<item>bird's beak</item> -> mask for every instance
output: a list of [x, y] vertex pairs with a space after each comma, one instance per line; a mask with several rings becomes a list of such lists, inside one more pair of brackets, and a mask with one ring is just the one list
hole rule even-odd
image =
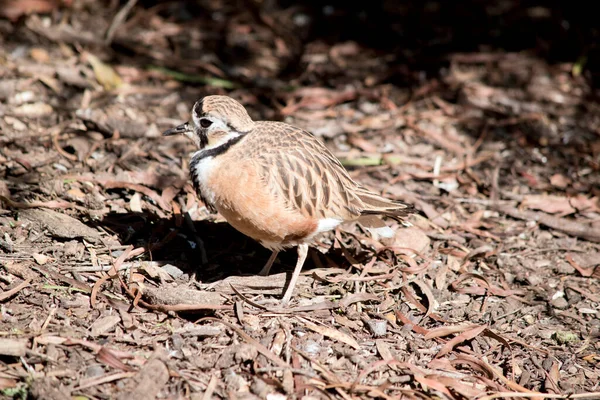
[[173, 128], [167, 130], [162, 133], [163, 136], [169, 136], [182, 133], [189, 132], [192, 130], [188, 121], [185, 123], [180, 125]]

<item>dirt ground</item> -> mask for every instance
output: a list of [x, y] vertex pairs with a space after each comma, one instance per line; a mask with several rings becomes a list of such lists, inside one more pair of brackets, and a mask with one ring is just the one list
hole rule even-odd
[[[600, 398], [600, 100], [593, 82], [598, 79], [598, 31], [582, 10], [552, 8], [532, 2], [469, 2], [449, 10], [443, 3], [374, 2], [361, 11], [341, 2], [224, 2], [220, 0], [185, 2], [58, 0], [5, 0], [0, 2], [0, 398], [78, 399], [191, 399], [524, 398]], [[414, 204], [418, 211], [408, 228], [386, 221], [397, 232], [395, 240], [383, 241], [352, 224], [323, 237], [311, 251], [290, 307], [282, 311], [272, 300], [279, 299], [297, 257], [293, 249], [280, 255], [269, 277], [255, 276], [271, 253], [208, 211], [195, 195], [187, 174], [192, 144], [182, 137], [161, 137], [162, 131], [187, 120], [194, 101], [207, 94], [228, 94], [244, 104], [254, 119], [282, 120], [312, 131], [337, 155], [356, 180], [386, 196]]]

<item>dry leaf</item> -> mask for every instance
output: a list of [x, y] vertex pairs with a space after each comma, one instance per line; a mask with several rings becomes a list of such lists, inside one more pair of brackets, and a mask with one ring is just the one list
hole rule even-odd
[[98, 318], [91, 326], [91, 335], [96, 336], [101, 335], [110, 331], [120, 322], [120, 317], [116, 315], [111, 315], [113, 316], [109, 316]]
[[444, 326], [432, 329], [425, 335], [425, 339], [431, 339], [439, 337], [443, 337], [448, 335], [457, 333], [472, 329], [477, 327], [479, 325], [469, 324], [463, 325]]
[[109, 366], [129, 372], [134, 370], [133, 368], [125, 364], [121, 361], [117, 352], [108, 349], [104, 347], [101, 347], [97, 355], [97, 360]]
[[571, 254], [567, 254], [565, 258], [566, 261], [574, 268], [584, 277], [590, 277], [594, 275], [595, 275], [595, 268], [584, 268], [576, 262]]
[[580, 212], [584, 211], [587, 212], [600, 212], [600, 202], [598, 197], [589, 198], [581, 194], [570, 198], [569, 201], [571, 206], [575, 208]]
[[526, 196], [521, 204], [521, 206], [525, 208], [538, 210], [553, 214], [570, 214], [577, 211], [596, 212], [600, 211], [599, 201], [597, 197], [589, 198], [581, 194], [573, 197], [568, 197], [549, 195], [530, 195]]
[[46, 264], [49, 260], [50, 258], [47, 256], [42, 254], [36, 253], [32, 255], [37, 264], [42, 265]]
[[[1, 3], [0, 12], [0, 16], [5, 17], [12, 21], [18, 20], [21, 16], [25, 15], [41, 13], [49, 13], [60, 5], [62, 1], [56, 0], [6, 0]], [[62, 3], [69, 6], [71, 1], [64, 0]]]
[[94, 55], [90, 53], [84, 53], [87, 60], [92, 67], [96, 78], [99, 83], [103, 86], [105, 90], [110, 90], [118, 88], [122, 85], [122, 81], [120, 77], [114, 69], [109, 65], [102, 62], [99, 58]]
[[136, 212], [141, 213], [142, 211], [141, 200], [141, 196], [139, 192], [136, 192], [131, 198], [129, 203], [130, 209], [132, 212]]
[[477, 398], [485, 394], [485, 391], [478, 389], [477, 386], [467, 382], [462, 382], [454, 377], [442, 376], [436, 376], [436, 380], [457, 392], [461, 394], [465, 398]]
[[360, 346], [356, 340], [352, 337], [342, 332], [332, 328], [320, 326], [312, 323], [303, 318], [297, 318], [302, 321], [307, 328], [316, 332], [322, 335], [333, 339], [346, 344], [358, 350], [360, 349]]
[[132, 273], [130, 278], [130, 282], [141, 283], [143, 283], [145, 279], [143, 275], [139, 273], [135, 272], [137, 273]]
[[[379, 353], [383, 360], [388, 361], [390, 361], [395, 360], [387, 343], [380, 339], [376, 339], [378, 340], [375, 340], [376, 347]], [[392, 364], [390, 364], [390, 368], [394, 370], [397, 370], [397, 366]]]
[[4, 356], [19, 357], [25, 356], [27, 351], [28, 339], [18, 339], [0, 338], [0, 355]]
[[415, 375], [414, 378], [423, 388], [423, 389], [427, 390], [430, 388], [434, 389], [440, 392], [445, 394], [448, 399], [453, 398], [452, 394], [444, 384], [440, 382], [436, 379], [428, 378], [424, 376], [419, 375]]
[[54, 344], [61, 344], [65, 343], [68, 339], [53, 335], [42, 335], [36, 337], [36, 343], [43, 345]]
[[565, 188], [571, 183], [571, 180], [561, 174], [554, 174], [550, 179], [550, 183], [554, 186], [558, 188], [564, 189]]
[[142, 262], [140, 268], [142, 270], [146, 272], [150, 277], [154, 279], [158, 278], [162, 281], [170, 282], [174, 279], [167, 272], [152, 262]]
[[38, 118], [47, 116], [52, 115], [54, 111], [52, 107], [46, 103], [38, 102], [36, 103], [27, 103], [13, 109], [12, 114], [19, 117]]
[[558, 384], [560, 380], [560, 375], [558, 362], [556, 360], [552, 360], [552, 365], [550, 369], [547, 374], [544, 384], [545, 388], [548, 393], [560, 393], [560, 389], [558, 388]]
[[50, 56], [47, 50], [42, 48], [37, 47], [30, 50], [30, 54], [31, 58], [38, 62], [43, 63], [48, 63], [50, 60]]
[[413, 226], [404, 228], [398, 231], [395, 236], [394, 246], [413, 250], [418, 253], [425, 253], [429, 249], [431, 241], [427, 235], [420, 229], [417, 227]]
[[571, 205], [568, 198], [566, 197], [550, 195], [526, 195], [521, 205], [524, 208], [543, 211], [552, 214], [569, 214], [576, 211]]
[[449, 353], [455, 346], [465, 341], [470, 340], [480, 335], [488, 327], [484, 325], [485, 326], [479, 326], [472, 329], [464, 332], [444, 344], [444, 345], [436, 356], [438, 358], [444, 355]]
[[70, 188], [67, 192], [67, 195], [71, 198], [81, 201], [83, 201], [85, 198], [85, 193], [80, 189], [76, 187], [71, 189]]
[[3, 377], [0, 377], [0, 390], [11, 389], [16, 387], [18, 383], [16, 380]]

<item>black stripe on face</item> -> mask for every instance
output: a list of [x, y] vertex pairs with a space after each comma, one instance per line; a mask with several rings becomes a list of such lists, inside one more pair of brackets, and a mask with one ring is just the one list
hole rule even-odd
[[194, 104], [193, 109], [193, 114], [198, 118], [200, 118], [203, 114], [202, 110], [203, 106], [203, 103], [204, 99], [201, 99]]
[[194, 131], [194, 133], [198, 136], [199, 140], [199, 148], [201, 149], [208, 145], [208, 137], [206, 133], [201, 129], [196, 127]]

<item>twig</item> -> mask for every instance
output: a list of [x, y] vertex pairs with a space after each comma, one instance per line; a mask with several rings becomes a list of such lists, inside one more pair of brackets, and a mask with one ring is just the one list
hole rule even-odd
[[118, 373], [103, 375], [105, 376], [90, 378], [92, 379], [82, 380], [80, 385], [72, 389], [74, 391], [80, 390], [92, 387], [98, 385], [118, 380], [135, 376], [137, 374], [134, 372], [118, 372]]
[[63, 209], [72, 208], [81, 211], [88, 211], [88, 209], [84, 207], [80, 206], [64, 201], [53, 200], [45, 202], [35, 201], [29, 203], [21, 202], [17, 202], [10, 199], [4, 196], [0, 195], [0, 201], [6, 203], [9, 207], [14, 208], [24, 209], [35, 208]]
[[217, 379], [216, 375], [212, 374], [206, 389], [203, 395], [202, 400], [208, 400], [212, 399], [214, 390], [215, 390], [218, 382]]
[[[110, 270], [114, 266], [110, 265], [106, 265], [102, 266], [93, 266], [73, 267], [61, 268], [60, 271], [63, 272], [105, 272]], [[126, 263], [129, 265], [123, 265], [116, 269], [118, 272], [132, 268], [134, 265], [134, 263]]]
[[118, 269], [121, 265], [130, 255], [134, 249], [134, 245], [129, 245], [118, 258], [114, 261], [113, 265], [110, 269], [107, 274], [103, 275], [93, 286], [91, 292], [90, 299], [90, 303], [92, 308], [96, 308], [96, 298], [99, 291], [103, 283], [117, 276], [118, 276]]
[[60, 131], [56, 130], [51, 136], [52, 142], [54, 146], [56, 151], [62, 156], [66, 158], [71, 161], [75, 162], [79, 161], [76, 155], [66, 152], [60, 145], [58, 141], [58, 136], [60, 132]]
[[206, 317], [197, 321], [197, 323], [204, 321], [212, 321], [221, 323], [225, 325], [236, 332], [240, 336], [250, 344], [254, 346], [258, 351], [260, 353], [273, 362], [278, 365], [285, 368], [291, 368], [291, 366], [287, 363], [278, 357], [270, 350], [238, 327], [230, 323], [218, 318], [210, 317]]
[[129, 0], [114, 17], [112, 22], [106, 33], [105, 38], [105, 43], [107, 46], [111, 43], [113, 38], [116, 31], [119, 27], [124, 22], [132, 8], [134, 7], [138, 0]]
[[50, 323], [53, 317], [57, 310], [58, 309], [54, 306], [53, 305], [50, 309], [49, 313], [42, 326], [40, 330], [40, 333], [43, 333], [46, 329]]
[[292, 373], [297, 374], [308, 376], [308, 377], [317, 379], [318, 375], [306, 370], [297, 368], [272, 367], [266, 367], [262, 368], [257, 368], [254, 372], [261, 373], [272, 372], [286, 370], [290, 370]]
[[563, 399], [596, 399], [600, 398], [600, 392], [595, 392], [574, 394], [564, 395], [560, 394], [544, 393], [528, 393], [506, 392], [500, 392], [478, 398], [480, 400], [490, 400], [498, 398], [511, 398], [515, 397], [522, 398], [540, 398]]
[[[66, 283], [83, 292], [87, 293], [91, 293], [91, 289], [88, 285], [62, 275], [62, 274], [53, 271], [42, 266], [38, 266], [34, 268], [40, 272], [40, 273], [45, 274], [56, 280]], [[101, 293], [98, 293], [98, 297], [112, 306], [118, 309], [125, 310], [129, 310], [129, 305], [119, 300], [109, 298], [109, 297]]]
[[473, 159], [466, 160], [455, 165], [444, 166], [440, 168], [440, 174], [436, 175], [434, 172], [414, 173], [410, 173], [402, 174], [390, 180], [384, 191], [386, 191], [388, 187], [392, 186], [397, 183], [402, 181], [414, 179], [441, 179], [451, 177], [453, 177], [455, 172], [464, 170], [474, 166], [494, 157], [494, 153], [483, 153], [482, 155]]
[[506, 204], [514, 204], [514, 201], [510, 200], [493, 200], [487, 199], [465, 198], [454, 198], [453, 201], [458, 203], [475, 204], [485, 205]]
[[230, 286], [235, 293], [240, 297], [241, 297], [243, 301], [255, 307], [265, 311], [270, 311], [269, 309], [252, 301], [242, 294], [234, 285], [230, 284]]
[[565, 233], [569, 235], [579, 237], [593, 242], [600, 243], [600, 229], [594, 227], [590, 224], [588, 225], [575, 221], [549, 215], [540, 212], [528, 211], [522, 211], [514, 207], [499, 205], [491, 205], [492, 208], [509, 216], [517, 219], [537, 222], [552, 229], [554, 229]]
[[148, 303], [142, 300], [139, 300], [138, 304], [148, 309], [155, 311], [160, 311], [165, 313], [172, 312], [192, 311], [211, 310], [217, 310], [232, 309], [232, 305], [212, 304], [208, 303], [188, 304], [176, 304], [172, 305], [166, 304], [160, 304], [156, 305], [154, 304]]
[[11, 297], [29, 285], [32, 279], [28, 279], [23, 282], [15, 287], [14, 288], [2, 293], [0, 293], [0, 302], [5, 300]]
[[[103, 272], [108, 271], [114, 266], [110, 265], [105, 265], [95, 266], [72, 267], [61, 268], [60, 272]], [[166, 262], [152, 261], [137, 261], [133, 262], [123, 262], [117, 269], [118, 272], [132, 268], [139, 267], [143, 267], [150, 264], [154, 266], [159, 267], [166, 264]], [[132, 257], [131, 253], [129, 258]]]
[[465, 147], [460, 144], [453, 141], [447, 138], [443, 135], [439, 133], [429, 130], [424, 129], [420, 127], [414, 122], [410, 120], [406, 120], [406, 126], [437, 143], [438, 145], [448, 151], [457, 155], [461, 155], [465, 153]]

